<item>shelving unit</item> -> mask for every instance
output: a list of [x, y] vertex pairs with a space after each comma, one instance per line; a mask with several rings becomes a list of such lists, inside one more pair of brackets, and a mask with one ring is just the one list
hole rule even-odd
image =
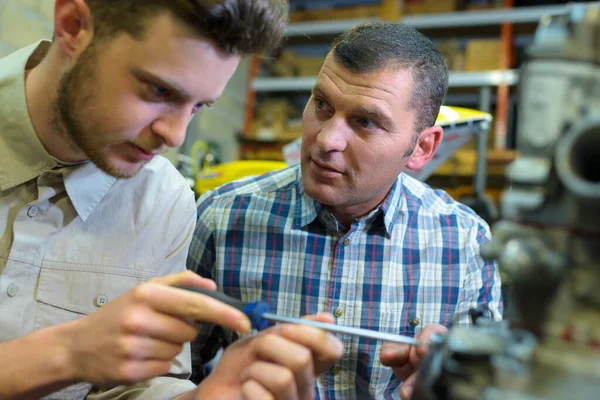
[[[562, 5], [538, 6], [527, 7], [495, 9], [419, 15], [407, 15], [400, 18], [403, 24], [409, 25], [421, 30], [509, 24], [537, 23], [543, 16], [562, 14], [572, 9], [572, 3]], [[449, 88], [466, 87], [475, 87], [479, 88], [488, 87], [513, 86], [518, 82], [518, 70], [495, 70], [478, 72], [449, 72]], [[286, 37], [310, 37], [322, 35], [336, 35], [359, 24], [378, 19], [374, 18], [357, 19], [333, 21], [299, 22], [290, 24], [285, 33]], [[256, 77], [251, 82], [251, 90], [257, 92], [294, 92], [310, 90], [317, 77], [286, 77], [282, 78]], [[491, 110], [491, 96], [480, 92], [479, 106], [486, 111]], [[252, 105], [254, 98], [252, 94]]]
[[[487, 10], [415, 15], [406, 15], [401, 18], [402, 23], [420, 30], [508, 24], [536, 23], [543, 17], [547, 15], [558, 15], [567, 12], [573, 8], [572, 3], [562, 5], [538, 6], [514, 8], [492, 9]], [[477, 72], [449, 72], [449, 88], [466, 87], [490, 87], [513, 86], [518, 82], [518, 70], [496, 70]], [[290, 24], [285, 33], [286, 37], [310, 37], [322, 35], [336, 35], [359, 24], [378, 19], [374, 18], [357, 19], [333, 21], [299, 22]], [[294, 92], [310, 90], [317, 77], [287, 77], [283, 78], [257, 77], [251, 81], [251, 90], [258, 92]], [[480, 91], [479, 106], [485, 111], [490, 111], [492, 97]], [[508, 100], [502, 99], [503, 103]]]
[[[537, 23], [544, 15], [557, 15], [567, 12], [573, 7], [569, 4], [561, 5], [541, 6], [521, 7], [517, 9], [491, 9], [487, 10], [415, 15], [407, 15], [402, 17], [402, 23], [418, 29], [436, 29], [475, 26], [496, 25], [504, 23], [520, 24], [525, 23]], [[377, 20], [376, 18], [368, 18], [364, 19], [357, 19], [320, 22], [300, 22], [290, 24], [285, 32], [286, 37], [339, 34], [352, 27], [362, 23]]]
[[[415, 15], [405, 15], [400, 18], [402, 23], [413, 27], [428, 34], [438, 32], [454, 36], [454, 32], [458, 32], [458, 36], [469, 37], [471, 27], [497, 26], [498, 31], [493, 31], [493, 35], [501, 39], [501, 58], [500, 69], [496, 70], [471, 72], [460, 72], [450, 71], [449, 76], [449, 88], [477, 88], [477, 94], [456, 94], [455, 99], [477, 96], [477, 108], [490, 113], [494, 99], [496, 99], [496, 133], [505, 137], [508, 115], [509, 88], [517, 84], [519, 79], [519, 70], [510, 69], [512, 56], [513, 24], [519, 24], [531, 33], [542, 17], [567, 13], [573, 8], [573, 4], [522, 7], [512, 8], [513, 0], [504, 0], [505, 8], [474, 11], [463, 11]], [[356, 19], [290, 23], [285, 33], [291, 46], [295, 43], [316, 42], [328, 43], [331, 38], [361, 23], [377, 20], [379, 18], [362, 18]], [[257, 69], [250, 83], [250, 96], [253, 105], [257, 93], [271, 93], [288, 96], [294, 93], [309, 92], [316, 81], [316, 76], [282, 77], [259, 77]], [[482, 193], [486, 185], [486, 171], [488, 147], [488, 137], [486, 132], [477, 136], [477, 154], [474, 187], [476, 193]], [[504, 153], [508, 154], [503, 146], [497, 146], [499, 158], [504, 158]], [[281, 145], [281, 143], [264, 143], [265, 146]]]
[[[512, 86], [518, 82], [518, 70], [497, 70], [493, 71], [471, 72], [449, 72], [449, 87], [468, 87], [497, 86], [503, 84]], [[272, 78], [259, 77], [253, 80], [251, 84], [252, 89], [257, 92], [277, 92], [310, 91], [316, 80], [316, 76], [314, 77], [294, 77]]]

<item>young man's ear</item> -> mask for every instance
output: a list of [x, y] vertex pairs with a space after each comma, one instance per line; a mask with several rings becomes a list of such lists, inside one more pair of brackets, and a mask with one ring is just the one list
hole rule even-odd
[[77, 57], [91, 42], [93, 35], [93, 26], [91, 13], [89, 8], [84, 0], [56, 0], [55, 5], [54, 30], [54, 42], [56, 43], [65, 57], [73, 59]]
[[422, 131], [419, 135], [416, 146], [406, 166], [408, 168], [412, 170], [418, 170], [425, 166], [431, 159], [433, 157], [443, 138], [443, 129], [439, 126], [433, 126]]

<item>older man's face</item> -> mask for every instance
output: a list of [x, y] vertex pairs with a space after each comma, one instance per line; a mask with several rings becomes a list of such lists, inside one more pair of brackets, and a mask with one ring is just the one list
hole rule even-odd
[[384, 199], [400, 172], [405, 168], [414, 147], [415, 110], [410, 110], [408, 106], [412, 88], [412, 78], [407, 70], [383, 69], [367, 73], [356, 74], [347, 69], [329, 53], [324, 63], [303, 114], [302, 156], [301, 161], [303, 185], [308, 195], [333, 209], [347, 215], [361, 216], [373, 209]]

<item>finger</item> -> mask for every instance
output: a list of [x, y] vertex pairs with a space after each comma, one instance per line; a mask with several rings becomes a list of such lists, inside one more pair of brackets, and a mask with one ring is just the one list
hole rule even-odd
[[182, 344], [175, 344], [147, 337], [140, 337], [131, 335], [121, 338], [117, 345], [117, 351], [119, 351], [124, 358], [135, 360], [160, 360], [167, 361], [172, 360], [179, 354], [180, 354], [183, 348]]
[[448, 332], [447, 328], [441, 325], [437, 324], [433, 324], [425, 327], [416, 337], [423, 342], [428, 344], [419, 346], [415, 346], [415, 350], [414, 355], [419, 359], [425, 356], [429, 351], [429, 347], [428, 343], [430, 342], [433, 335], [444, 335]]
[[405, 366], [399, 367], [392, 368], [392, 369], [395, 375], [402, 381], [406, 380], [409, 376], [416, 372], [416, 366], [409, 362], [404, 365]]
[[[267, 334], [257, 338], [255, 345], [255, 354], [259, 358], [285, 368], [288, 371], [292, 373], [292, 377], [299, 392], [300, 397], [303, 398], [313, 390], [314, 371], [313, 368], [313, 360], [311, 352], [308, 348], [276, 334]], [[285, 376], [279, 375], [279, 379], [288, 378], [290, 376]], [[281, 383], [278, 379], [274, 383]], [[284, 371], [280, 374], [287, 374]], [[266, 387], [271, 390], [271, 386]]]
[[397, 343], [387, 342], [382, 345], [380, 353], [380, 360], [383, 365], [391, 367], [402, 367], [408, 362], [410, 353], [411, 345], [399, 344]]
[[[341, 341], [336, 336], [318, 328], [292, 324], [280, 325], [280, 332], [282, 336], [309, 349], [313, 353], [313, 357], [316, 362], [314, 374], [318, 375], [328, 369], [332, 364], [343, 356], [344, 347]], [[312, 316], [311, 319], [326, 322], [331, 319], [326, 315], [320, 316]]]
[[193, 341], [197, 335], [197, 328], [183, 320], [170, 315], [161, 313], [156, 311], [151, 308], [137, 308], [134, 312], [128, 313], [122, 324], [123, 333], [139, 336], [147, 336], [154, 339], [158, 339], [169, 342], [173, 344], [180, 344]]
[[402, 400], [407, 400], [411, 398], [414, 390], [414, 385], [416, 381], [417, 374], [415, 373], [414, 373], [403, 382], [400, 388], [400, 395]]
[[178, 273], [172, 274], [152, 279], [148, 282], [161, 284], [171, 286], [195, 286], [200, 287], [211, 290], [216, 290], [216, 283], [209, 279], [204, 278], [197, 274], [189, 270]]
[[135, 288], [135, 296], [139, 302], [150, 305], [154, 309], [160, 312], [182, 318], [189, 318], [197, 321], [214, 323], [223, 327], [242, 332], [246, 332], [250, 330], [250, 322], [247, 316], [240, 311], [217, 300], [205, 295], [160, 284], [150, 283], [145, 283]]
[[241, 387], [242, 395], [243, 400], [275, 400], [275, 397], [266, 389], [257, 382], [253, 380], [248, 380], [242, 384], [242, 389]]
[[[297, 392], [298, 389], [303, 390], [307, 389], [298, 385], [296, 381], [296, 377], [293, 371], [283, 366], [259, 361], [252, 364], [245, 372], [247, 378], [254, 381], [272, 395], [272, 398], [284, 400], [290, 399], [307, 398], [303, 395]], [[261, 399], [265, 397], [257, 397], [257, 399]], [[305, 382], [300, 383], [305, 384]]]

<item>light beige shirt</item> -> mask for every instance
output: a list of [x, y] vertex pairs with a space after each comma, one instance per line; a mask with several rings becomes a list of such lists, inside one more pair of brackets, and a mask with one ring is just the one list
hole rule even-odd
[[[84, 317], [136, 285], [153, 277], [185, 270], [185, 262], [196, 218], [194, 196], [183, 178], [165, 158], [155, 157], [134, 178], [122, 180], [111, 177], [89, 162], [73, 166], [62, 166], [45, 151], [32, 126], [26, 104], [24, 82], [24, 71], [35, 66], [47, 51], [48, 42], [39, 42], [0, 60], [0, 341], [7, 341], [39, 329]], [[172, 376], [153, 379], [133, 387], [120, 387], [101, 390], [94, 388], [88, 398], [99, 399], [110, 398], [163, 399], [170, 398], [195, 387], [190, 381], [185, 380], [191, 372], [189, 348], [187, 344], [170, 369]], [[92, 387], [80, 383], [48, 398], [84, 399]], [[23, 357], [32, 356], [23, 348]]]

